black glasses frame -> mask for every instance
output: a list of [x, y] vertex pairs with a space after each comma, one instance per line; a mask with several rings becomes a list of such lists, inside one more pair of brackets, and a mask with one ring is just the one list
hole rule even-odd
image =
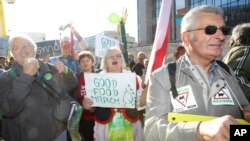
[[204, 30], [207, 35], [214, 35], [217, 31], [217, 29], [220, 29], [224, 35], [229, 35], [231, 30], [231, 28], [227, 26], [223, 26], [218, 28], [217, 26], [213, 25], [208, 25], [208, 26], [201, 28], [189, 30], [186, 31], [188, 32], [200, 30]]

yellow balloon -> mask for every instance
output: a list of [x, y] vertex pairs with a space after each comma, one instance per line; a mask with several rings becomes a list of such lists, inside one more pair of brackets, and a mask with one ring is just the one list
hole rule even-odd
[[116, 24], [120, 22], [121, 19], [116, 13], [112, 13], [109, 17], [109, 21], [112, 23]]

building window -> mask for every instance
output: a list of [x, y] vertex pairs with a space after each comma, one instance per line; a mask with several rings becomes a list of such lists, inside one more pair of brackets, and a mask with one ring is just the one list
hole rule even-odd
[[191, 0], [190, 6], [191, 8], [206, 4], [209, 5], [213, 5], [218, 6], [223, 8], [224, 12], [224, 17], [226, 24], [232, 27], [240, 23], [249, 22], [250, 22], [250, 0]]

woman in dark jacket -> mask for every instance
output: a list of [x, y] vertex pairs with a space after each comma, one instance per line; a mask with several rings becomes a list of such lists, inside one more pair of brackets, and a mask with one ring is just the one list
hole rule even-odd
[[243, 24], [238, 25], [233, 29], [230, 43], [231, 48], [230, 50], [225, 57], [224, 56], [223, 62], [227, 64], [233, 69], [236, 76], [239, 82], [239, 84], [247, 98], [250, 103], [250, 23], [245, 23]]

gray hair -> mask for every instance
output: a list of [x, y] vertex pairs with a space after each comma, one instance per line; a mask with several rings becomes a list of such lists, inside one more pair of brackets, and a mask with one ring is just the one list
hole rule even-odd
[[13, 45], [16, 39], [22, 39], [26, 41], [30, 46], [31, 47], [33, 48], [36, 53], [37, 47], [37, 46], [35, 42], [28, 36], [23, 34], [17, 34], [10, 36], [8, 46], [9, 44], [10, 52], [10, 53], [13, 58], [13, 49], [12, 51]]
[[197, 22], [197, 17], [202, 13], [210, 13], [219, 15], [223, 17], [223, 10], [219, 7], [208, 5], [201, 5], [203, 6], [199, 6], [192, 9], [187, 12], [183, 18], [181, 24], [181, 33], [188, 31], [186, 30], [191, 30]]
[[119, 47], [115, 46], [110, 48], [106, 51], [106, 52], [103, 58], [102, 59], [100, 68], [104, 71], [107, 72], [108, 70], [107, 66], [107, 62], [108, 56], [112, 53], [110, 52], [116, 51], [120, 53], [122, 57], [122, 68], [120, 69], [126, 69], [126, 63], [123, 55]]
[[235, 26], [232, 32], [232, 35], [230, 41], [230, 45], [231, 47], [240, 46], [244, 46], [248, 45], [249, 47], [250, 43], [250, 23], [242, 23], [244, 24], [240, 24], [236, 26]]

